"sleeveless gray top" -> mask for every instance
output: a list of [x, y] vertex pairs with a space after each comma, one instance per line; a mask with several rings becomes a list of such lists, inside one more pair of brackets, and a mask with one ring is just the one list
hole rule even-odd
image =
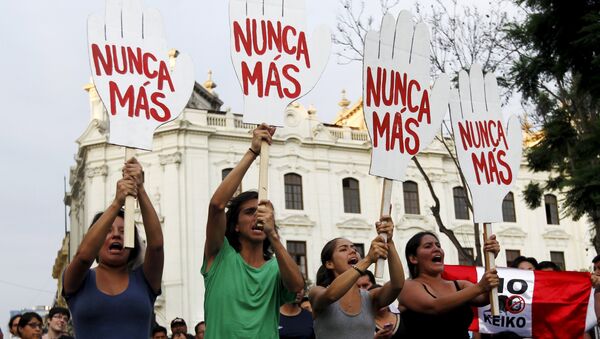
[[358, 339], [373, 338], [375, 330], [375, 315], [373, 311], [371, 298], [368, 292], [360, 289], [361, 305], [361, 311], [356, 315], [347, 315], [340, 307], [339, 300], [329, 305], [314, 321], [314, 328], [317, 339], [329, 339], [333, 338]]

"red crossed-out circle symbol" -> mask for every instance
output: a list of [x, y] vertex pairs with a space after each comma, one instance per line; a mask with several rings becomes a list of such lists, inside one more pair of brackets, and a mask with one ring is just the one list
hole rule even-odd
[[506, 299], [505, 304], [505, 310], [510, 313], [513, 314], [517, 314], [523, 312], [525, 308], [525, 302], [524, 298], [518, 295], [513, 295]]

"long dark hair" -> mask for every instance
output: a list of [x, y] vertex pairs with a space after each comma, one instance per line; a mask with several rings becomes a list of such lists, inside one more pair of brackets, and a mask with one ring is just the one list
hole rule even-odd
[[[140, 252], [140, 244], [138, 232], [137, 227], [134, 227], [134, 248], [130, 252], [127, 262], [130, 267], [137, 258]], [[105, 212], [97, 212], [93, 218], [90, 226], [88, 230], [97, 222], [104, 213]], [[117, 213], [117, 217], [120, 217], [124, 219], [124, 210], [120, 209]], [[99, 256], [97, 256], [96, 260], [99, 264]]]
[[338, 237], [333, 239], [326, 243], [321, 252], [321, 265], [318, 270], [316, 277], [316, 283], [318, 286], [327, 287], [332, 283], [335, 278], [333, 271], [329, 269], [327, 269], [325, 265], [327, 261], [331, 260], [338, 240], [343, 238]]
[[[246, 191], [233, 198], [228, 202], [226, 214], [226, 230], [225, 235], [230, 245], [238, 252], [241, 250], [241, 244], [239, 238], [239, 234], [236, 230], [236, 225], [238, 224], [240, 208], [243, 203], [249, 200], [258, 199], [258, 192], [254, 191]], [[263, 256], [265, 260], [269, 260], [273, 255], [271, 244], [267, 237], [263, 242]]]
[[438, 236], [434, 233], [427, 231], [423, 231], [425, 232], [420, 232], [416, 234], [412, 237], [410, 239], [407, 243], [405, 249], [405, 255], [407, 263], [411, 278], [415, 278], [418, 277], [419, 273], [417, 265], [413, 264], [410, 260], [410, 256], [417, 256], [417, 250], [421, 243], [422, 238], [427, 235], [430, 235], [436, 238], [436, 240], [439, 240]]

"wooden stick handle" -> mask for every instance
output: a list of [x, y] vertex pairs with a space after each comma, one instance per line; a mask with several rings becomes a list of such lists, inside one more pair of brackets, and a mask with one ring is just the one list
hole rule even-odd
[[[384, 177], [383, 188], [381, 202], [380, 213], [380, 217], [386, 215], [390, 215], [391, 211], [391, 197], [392, 193], [393, 181]], [[384, 275], [385, 261], [383, 258], [378, 258], [375, 268], [375, 275], [377, 279], [382, 279]], [[385, 240], [383, 241], [387, 242], [387, 234], [379, 234]]]
[[[258, 199], [259, 201], [268, 199], [268, 171], [269, 155], [270, 145], [266, 141], [262, 141], [261, 146], [260, 155], [259, 172], [259, 176]], [[264, 226], [260, 223], [257, 224], [260, 227]]]
[[[124, 244], [126, 248], [134, 248], [135, 240], [135, 234], [134, 230], [135, 226], [135, 220], [134, 222], [136, 201], [135, 197], [131, 196], [127, 196], [125, 201], [124, 222]], [[127, 147], [125, 154], [125, 160], [127, 161], [135, 156], [135, 149]]]
[[[497, 287], [492, 289], [489, 293], [490, 303], [490, 307], [492, 315], [496, 316], [500, 315], [499, 306], [498, 291]], [[493, 252], [484, 252], [485, 266], [486, 271], [496, 268], [495, 257]], [[487, 240], [492, 234], [492, 227], [491, 223], [484, 223], [484, 239]]]

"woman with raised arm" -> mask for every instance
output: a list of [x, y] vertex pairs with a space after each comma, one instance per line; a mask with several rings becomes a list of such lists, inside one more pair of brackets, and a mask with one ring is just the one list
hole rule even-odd
[[281, 242], [275, 226], [273, 206], [269, 200], [258, 201], [258, 192], [249, 191], [232, 198], [248, 169], [260, 153], [262, 140], [270, 144], [275, 129], [263, 124], [254, 130], [250, 147], [236, 166], [223, 180], [215, 192], [209, 205], [202, 273], [205, 281], [205, 314], [206, 328], [205, 337], [209, 339], [232, 338], [254, 338], [269, 339], [278, 338], [279, 307], [285, 303], [294, 300], [296, 293], [304, 289], [304, 281], [298, 267]]
[[[487, 271], [477, 284], [462, 280], [454, 281], [445, 280], [442, 276], [444, 269], [444, 252], [436, 235], [430, 232], [419, 232], [407, 242], [405, 253], [411, 279], [406, 281], [405, 286], [400, 295], [399, 306], [401, 316], [402, 338], [469, 338], [468, 328], [473, 319], [472, 306], [483, 306], [489, 304], [489, 296], [488, 292], [499, 284], [499, 280], [496, 270]], [[497, 255], [500, 249], [494, 235], [484, 243], [484, 251], [491, 252]]]
[[[366, 258], [361, 258], [352, 242], [343, 238], [336, 238], [328, 242], [321, 251], [321, 265], [317, 274], [317, 285], [310, 290], [309, 296], [313, 311], [315, 333], [317, 338], [373, 338], [375, 330], [375, 314], [379, 309], [392, 303], [398, 296], [404, 285], [404, 274], [401, 262], [393, 241], [393, 231], [394, 227], [391, 217], [382, 217], [376, 224], [378, 234], [385, 233], [388, 240], [387, 245], [379, 234], [372, 242]], [[359, 288], [356, 282], [360, 277], [364, 275], [369, 266], [377, 261], [379, 257], [387, 258], [389, 267], [390, 279], [383, 287], [367, 291]]]
[[[118, 181], [115, 198], [108, 208], [95, 216], [74, 257], [64, 273], [63, 292], [71, 311], [76, 337], [80, 339], [94, 338], [135, 339], [149, 339], [152, 322], [153, 308], [156, 297], [160, 294], [164, 259], [162, 230], [158, 217], [144, 188], [144, 173], [136, 158], [129, 159], [123, 169], [123, 178]], [[136, 267], [135, 262], [141, 250], [136, 229], [134, 249], [124, 248], [124, 214], [122, 209], [127, 195], [137, 197], [142, 217], [147, 243], [143, 264]], [[90, 270], [94, 260], [98, 261], [98, 266]]]

